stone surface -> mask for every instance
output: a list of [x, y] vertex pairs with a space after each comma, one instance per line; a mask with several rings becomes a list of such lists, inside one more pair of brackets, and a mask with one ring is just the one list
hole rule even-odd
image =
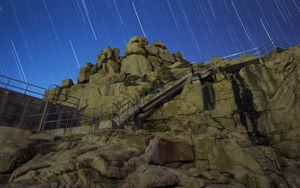
[[47, 148], [40, 148], [43, 142], [53, 141], [53, 137], [46, 135], [34, 135], [29, 131], [18, 129], [6, 127], [0, 127], [0, 174], [10, 174], [13, 170], [30, 160], [36, 155], [40, 152], [47, 151]]
[[153, 69], [150, 63], [144, 56], [140, 55], [133, 54], [128, 56], [127, 56], [122, 60], [121, 65], [121, 71], [129, 74], [134, 75], [142, 76], [148, 73], [152, 72]]
[[[300, 45], [282, 52], [274, 51], [261, 58], [246, 55], [238, 59], [226, 60], [216, 57], [206, 64], [193, 65], [194, 71], [200, 71], [201, 75], [196, 75], [186, 80], [184, 87], [173, 96], [166, 99], [153, 110], [140, 114], [144, 130], [133, 131], [132, 121], [128, 121], [124, 130], [106, 129], [92, 131], [86, 135], [74, 135], [58, 139], [42, 133], [37, 134], [27, 131], [7, 129], [0, 130], [0, 183], [8, 183], [11, 187], [48, 186], [52, 183], [74, 187], [234, 187], [256, 187], [260, 188], [277, 187], [283, 188], [300, 187], [300, 152], [299, 101]], [[156, 90], [164, 90], [168, 81], [182, 78], [177, 74], [186, 69], [191, 70], [180, 53], [171, 54], [161, 41], [148, 45], [148, 41], [142, 37], [134, 37], [128, 43], [125, 56], [119, 58], [119, 49], [105, 48], [98, 57], [96, 66], [88, 63], [84, 68], [90, 74], [89, 78], [77, 85], [49, 90], [47, 94], [54, 94], [63, 99], [67, 93], [80, 98], [80, 106], [83, 111], [94, 109], [103, 122], [112, 122], [109, 112], [112, 102], [125, 101], [129, 97], [138, 96], [147, 90], [144, 101], [154, 96], [153, 92], [154, 84]]]
[[91, 75], [90, 68], [91, 67], [84, 67], [80, 69], [78, 80], [78, 83], [86, 83], [88, 82]]
[[62, 81], [61, 87], [64, 88], [69, 88], [73, 86], [74, 84], [72, 80], [73, 79], [66, 79]]
[[144, 57], [147, 53], [145, 49], [145, 48], [148, 44], [148, 40], [144, 37], [140, 36], [135, 36], [130, 39], [125, 50], [125, 54], [126, 56], [134, 54], [143, 55]]
[[146, 151], [146, 155], [148, 155], [150, 163], [156, 164], [159, 165], [163, 165], [168, 163], [177, 162], [193, 162], [194, 160], [193, 152], [192, 147], [188, 144], [178, 141], [171, 141], [166, 139], [160, 138], [156, 138], [152, 140], [151, 141], [147, 150]]

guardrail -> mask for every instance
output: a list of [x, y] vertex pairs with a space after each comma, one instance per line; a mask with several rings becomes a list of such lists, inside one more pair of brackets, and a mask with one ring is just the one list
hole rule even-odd
[[157, 93], [153, 95], [151, 96], [153, 97], [145, 96], [144, 97], [139, 95], [131, 96], [122, 100], [123, 101], [114, 102], [112, 105], [112, 116], [114, 120], [115, 120], [117, 124], [122, 120], [122, 117], [127, 118], [131, 117], [136, 111], [144, 105], [150, 102], [163, 93], [171, 89], [178, 82], [182, 80], [187, 78], [183, 77], [190, 73], [190, 69], [185, 69], [185, 70], [180, 72], [180, 73], [174, 75], [174, 78], [165, 83], [165, 87]]
[[58, 85], [53, 88], [54, 93], [48, 93], [46, 98], [44, 94], [50, 91], [45, 88], [2, 75], [0, 75], [0, 126], [4, 126], [15, 127], [24, 129], [39, 130], [39, 131], [43, 130], [78, 126], [83, 123], [88, 124], [92, 124], [97, 121], [95, 116], [89, 116], [81, 113], [79, 109], [79, 99], [75, 97], [71, 96], [66, 93], [60, 93]]
[[12, 78], [2, 75], [0, 75], [0, 87], [5, 88], [3, 89], [11, 90], [16, 92], [21, 93], [25, 95], [28, 95], [39, 98], [43, 98], [44, 96], [44, 94], [47, 89], [39, 86], [28, 83]]
[[53, 85], [56, 87], [54, 88], [49, 87], [49, 89], [45, 91], [44, 98], [47, 101], [53, 104], [60, 104], [68, 106], [75, 108], [79, 108], [80, 103], [80, 99], [76, 97], [69, 95], [66, 93], [62, 93], [62, 89], [57, 85]]
[[267, 43], [260, 47], [255, 48], [241, 52], [236, 53], [222, 57], [220, 58], [223, 60], [229, 60], [233, 59], [238, 58], [244, 55], [262, 56], [264, 56], [265, 55], [274, 49], [286, 49], [290, 47], [291, 45], [289, 44], [275, 39], [270, 42]]

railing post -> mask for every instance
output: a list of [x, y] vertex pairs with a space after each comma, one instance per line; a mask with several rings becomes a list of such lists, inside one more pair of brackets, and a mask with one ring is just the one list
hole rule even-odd
[[17, 125], [16, 126], [16, 127], [21, 128], [23, 126], [24, 129], [26, 125], [26, 123], [25, 119], [28, 111], [29, 103], [29, 101], [30, 103], [29, 98], [25, 98], [25, 100], [24, 104], [22, 100], [22, 105], [20, 110], [22, 111], [21, 116]]
[[49, 103], [50, 102], [46, 101], [44, 109], [42, 115], [39, 125], [38, 130], [40, 133], [41, 131], [44, 127], [43, 127], [46, 115], [48, 108]]
[[4, 110], [6, 109], [7, 105], [7, 104], [9, 101], [9, 96], [10, 92], [6, 90], [4, 90], [2, 96], [1, 95], [2, 99], [0, 105], [0, 121], [1, 125], [3, 123], [2, 121], [4, 114]]
[[58, 115], [56, 125], [55, 127], [58, 128], [56, 129], [61, 128], [62, 120], [64, 111], [63, 113], [63, 111], [59, 113], [58, 113], [57, 117]]
[[8, 89], [9, 84], [11, 80], [10, 78], [7, 82], [6, 86], [5, 84], [5, 89]]
[[29, 87], [29, 84], [26, 84], [26, 88], [24, 94], [25, 95], [26, 95]]

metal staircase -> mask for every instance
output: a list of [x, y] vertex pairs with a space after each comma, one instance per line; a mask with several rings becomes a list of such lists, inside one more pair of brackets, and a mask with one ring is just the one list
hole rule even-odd
[[116, 103], [113, 103], [113, 115], [112, 124], [113, 122], [112, 128], [124, 128], [125, 123], [132, 119], [133, 119], [135, 124], [137, 128], [141, 128], [141, 121], [139, 117], [139, 113], [144, 113], [151, 110], [156, 108], [158, 106], [167, 101], [175, 95], [181, 90], [182, 90], [187, 79], [193, 75], [192, 74], [189, 67], [181, 72], [175, 75], [175, 78], [180, 78], [169, 81], [170, 82], [166, 83], [165, 88], [158, 93], [152, 96], [141, 97], [138, 95]]

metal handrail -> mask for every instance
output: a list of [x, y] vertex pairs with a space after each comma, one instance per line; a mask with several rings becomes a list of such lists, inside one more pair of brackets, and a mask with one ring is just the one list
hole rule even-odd
[[1, 73], [0, 76], [1, 77], [11, 80], [24, 84], [32, 86], [43, 90], [46, 90], [46, 88], [43, 88], [43, 87], [32, 84], [19, 80], [17, 80], [17, 79], [2, 75]]
[[6, 84], [5, 85], [6, 86], [5, 89], [8, 89], [7, 86], [11, 87], [16, 89], [25, 90], [24, 94], [28, 93], [26, 92], [30, 93], [42, 96], [44, 96], [44, 94], [38, 93], [34, 91], [31, 91], [27, 89], [26, 90], [23, 88], [16, 86], [8, 84], [3, 83], [5, 82], [1, 82], [0, 80], [0, 84], [4, 84], [2, 85]]
[[272, 50], [273, 49], [277, 48], [281, 48], [286, 49], [290, 47], [291, 45], [285, 42], [280, 41], [276, 39], [272, 40], [272, 41], [265, 44], [260, 47], [258, 47], [248, 50], [241, 52], [240, 52], [233, 54], [221, 57], [222, 60], [230, 60], [236, 57], [238, 57], [244, 54], [247, 54], [257, 56], [262, 56], [266, 54]]
[[[65, 93], [66, 101], [58, 96], [56, 91], [55, 94], [48, 94], [48, 98], [49, 97], [55, 100], [51, 101], [46, 100], [45, 96], [47, 89], [42, 87], [12, 78], [5, 76], [0, 74], [0, 89], [11, 91], [8, 93], [15, 93], [19, 95], [3, 95], [4, 99], [2, 100], [9, 101], [8, 105], [12, 105], [11, 101], [15, 100], [11, 97], [15, 97], [18, 99], [16, 105], [20, 107], [18, 110], [12, 106], [12, 110], [8, 111], [3, 114], [4, 119], [0, 117], [0, 121], [11, 118], [12, 121], [3, 124], [15, 127], [35, 129], [42, 131], [47, 124], [57, 122], [58, 127], [65, 128], [69, 126], [73, 127], [79, 125], [79, 121], [75, 122], [76, 119], [90, 122], [94, 124], [97, 120], [97, 118], [81, 114], [79, 109], [79, 105], [80, 99], [69, 95]], [[2, 106], [2, 112], [6, 107], [7, 106]], [[28, 96], [33, 98], [29, 100]], [[67, 121], [66, 123], [62, 123], [63, 121]], [[29, 125], [27, 127], [26, 121]]]
[[[176, 83], [184, 79], [186, 79], [186, 77], [181, 77], [187, 75], [190, 73], [190, 69], [186, 69], [175, 75], [174, 76], [175, 78], [165, 83], [166, 88], [160, 91], [159, 93], [155, 94], [153, 98], [148, 98], [150, 99], [146, 100], [146, 97], [142, 97], [138, 95], [136, 95], [133, 97], [127, 97], [128, 101], [124, 102], [121, 107], [117, 105], [123, 102], [122, 101], [116, 102], [118, 103], [113, 103], [113, 106], [119, 111], [113, 114], [119, 121], [121, 116], [130, 110], [134, 108], [136, 108], [141, 105], [143, 105], [149, 102], [155, 98], [155, 97], [164, 92], [168, 90], [173, 87]], [[121, 109], [125, 106], [127, 106], [127, 108], [123, 110]], [[133, 105], [128, 105], [131, 103]], [[181, 79], [176, 79], [176, 78], [180, 78]], [[133, 101], [132, 103], [130, 102]]]

